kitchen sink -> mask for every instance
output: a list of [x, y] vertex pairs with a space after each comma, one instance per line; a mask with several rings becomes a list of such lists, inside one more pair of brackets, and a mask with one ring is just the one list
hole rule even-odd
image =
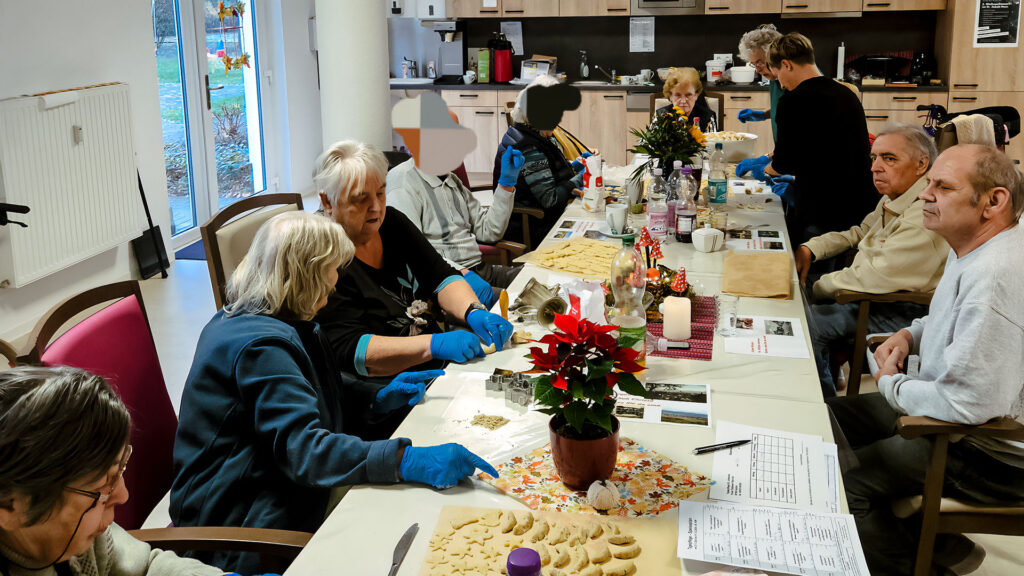
[[618, 86], [618, 84], [614, 84], [610, 82], [597, 80], [584, 80], [580, 81], [576, 81], [571, 83], [571, 85], [578, 86]]
[[416, 85], [433, 84], [435, 79], [429, 78], [393, 78], [389, 81], [391, 85]]

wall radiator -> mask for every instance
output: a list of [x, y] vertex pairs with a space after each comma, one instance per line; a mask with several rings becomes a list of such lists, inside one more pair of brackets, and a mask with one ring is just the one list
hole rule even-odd
[[16, 218], [28, 224], [27, 229], [11, 224], [0, 228], [0, 288], [20, 287], [125, 243], [140, 234], [146, 225], [137, 182], [128, 84], [116, 83], [0, 101], [0, 202], [30, 206], [31, 212]]

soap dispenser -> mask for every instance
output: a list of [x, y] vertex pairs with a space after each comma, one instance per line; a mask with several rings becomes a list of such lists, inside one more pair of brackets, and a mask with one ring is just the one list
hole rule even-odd
[[587, 54], [586, 50], [580, 50], [580, 63], [579, 74], [581, 79], [588, 79], [590, 74], [589, 66], [587, 60]]

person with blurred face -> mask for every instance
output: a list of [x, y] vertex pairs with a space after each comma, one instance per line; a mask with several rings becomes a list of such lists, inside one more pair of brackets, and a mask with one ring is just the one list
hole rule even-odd
[[135, 539], [113, 521], [115, 509], [130, 498], [123, 477], [132, 452], [130, 441], [131, 421], [129, 412], [111, 387], [102, 378], [79, 369], [67, 367], [17, 367], [0, 373], [0, 556], [0, 575], [158, 576], [184, 574], [208, 576], [221, 575], [225, 571], [157, 549]]
[[699, 118], [699, 128], [703, 131], [707, 131], [710, 123], [713, 119], [716, 126], [720, 126], [721, 122], [709, 106], [703, 93], [703, 87], [696, 69], [688, 67], [686, 68], [672, 68], [668, 74], [663, 87], [663, 96], [669, 100], [670, 104], [659, 109], [655, 113], [656, 117], [668, 112], [674, 107], [678, 108], [687, 118]]
[[[876, 350], [878, 393], [828, 399], [828, 403], [860, 466], [843, 474], [847, 497], [871, 573], [910, 574], [917, 548], [918, 518], [896, 519], [890, 506], [894, 499], [921, 494], [932, 451], [932, 440], [921, 437], [906, 440], [895, 433], [897, 418], [903, 415], [922, 416], [957, 424], [976, 425], [1007, 416], [1024, 422], [1024, 300], [1019, 296], [1024, 279], [1024, 231], [1019, 223], [1024, 207], [1024, 179], [1009, 158], [992, 146], [958, 145], [940, 154], [928, 174], [928, 185], [920, 194], [924, 226], [942, 237], [950, 247], [944, 273], [934, 293], [927, 315], [895, 333]], [[1024, 442], [968, 435], [948, 445], [943, 496], [995, 505], [1024, 501]], [[979, 568], [986, 552], [962, 534], [940, 534], [935, 543], [934, 574], [967, 574]], [[903, 374], [910, 353], [920, 355], [919, 374]]]
[[770, 107], [766, 110], [743, 109], [737, 114], [737, 118], [743, 123], [770, 119], [772, 124], [773, 138], [777, 138], [777, 126], [774, 113], [777, 108], [778, 102], [784, 91], [768, 65], [767, 55], [769, 47], [782, 36], [773, 24], [765, 24], [744, 34], [739, 43], [739, 51], [740, 57], [750, 63], [761, 76], [769, 81]]
[[[904, 291], [927, 292], [933, 290], [941, 278], [949, 246], [938, 234], [925, 228], [923, 220], [924, 201], [918, 197], [927, 185], [926, 174], [936, 155], [935, 144], [919, 125], [891, 125], [879, 134], [872, 147], [872, 171], [875, 187], [882, 196], [875, 209], [858, 225], [847, 230], [820, 235], [799, 246], [794, 255], [801, 283], [805, 282], [813, 261], [842, 257], [850, 250], [856, 250], [852, 265], [821, 276], [813, 285], [814, 304], [810, 307], [811, 337], [824, 397], [834, 396], [837, 389], [829, 351], [837, 346], [844, 347], [856, 332], [859, 305], [855, 303], [839, 304], [833, 301], [837, 291], [844, 290], [877, 294]], [[892, 332], [927, 313], [927, 308], [917, 303], [872, 303], [868, 333]]]
[[[326, 215], [342, 226], [355, 247], [354, 258], [340, 271], [336, 289], [316, 317], [330, 343], [342, 371], [360, 377], [388, 377], [407, 369], [437, 368], [449, 361], [462, 363], [484, 355], [483, 347], [493, 345], [500, 351], [513, 332], [510, 322], [488, 311], [464, 276], [443, 258], [404, 213], [385, 204], [387, 161], [382, 153], [371, 146], [353, 141], [341, 141], [328, 148], [317, 160], [313, 179]], [[467, 326], [470, 330], [457, 329], [441, 332], [438, 321], [443, 313]]]

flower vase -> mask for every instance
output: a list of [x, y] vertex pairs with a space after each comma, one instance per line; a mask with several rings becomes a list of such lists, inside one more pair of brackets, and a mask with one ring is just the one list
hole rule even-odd
[[549, 429], [552, 457], [557, 472], [563, 483], [568, 487], [575, 490], [587, 490], [594, 481], [609, 479], [614, 470], [619, 449], [619, 421], [615, 416], [611, 416], [613, 432], [604, 437], [587, 440], [568, 438], [557, 432], [566, 421], [560, 416], [555, 416], [549, 422]]

